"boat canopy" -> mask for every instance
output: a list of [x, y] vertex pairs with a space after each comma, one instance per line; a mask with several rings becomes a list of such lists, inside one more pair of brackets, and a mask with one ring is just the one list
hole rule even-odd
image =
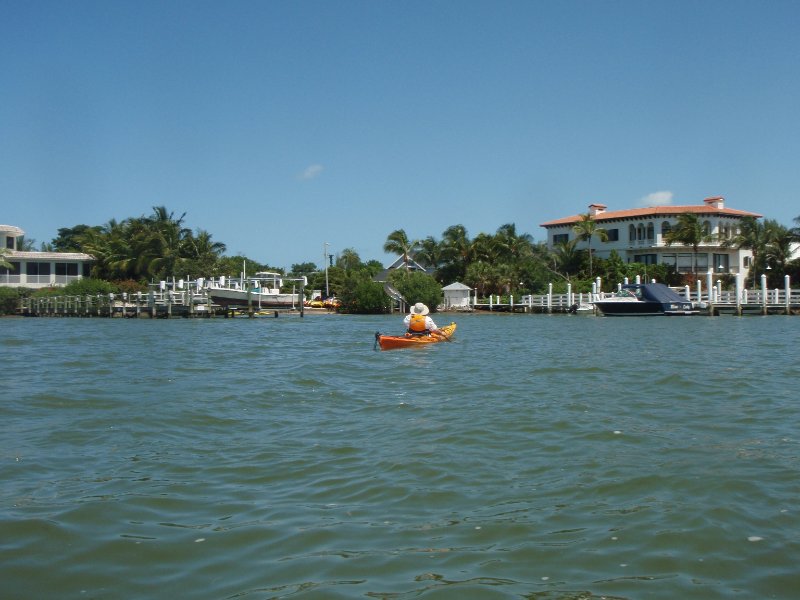
[[658, 283], [649, 283], [647, 284], [633, 284], [623, 286], [623, 289], [637, 290], [641, 290], [641, 295], [642, 299], [661, 303], [670, 303], [678, 301], [685, 301], [686, 299], [664, 284]]

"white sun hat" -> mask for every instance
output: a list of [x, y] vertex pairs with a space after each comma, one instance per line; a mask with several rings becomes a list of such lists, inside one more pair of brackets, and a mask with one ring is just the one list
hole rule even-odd
[[424, 304], [420, 302], [415, 304], [411, 309], [410, 314], [429, 315], [429, 308]]

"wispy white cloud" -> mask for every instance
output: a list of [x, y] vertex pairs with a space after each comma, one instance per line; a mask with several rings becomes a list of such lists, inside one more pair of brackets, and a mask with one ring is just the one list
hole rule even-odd
[[299, 179], [304, 180], [311, 180], [317, 178], [321, 174], [324, 169], [323, 165], [317, 164], [312, 164], [304, 169], [304, 171], [299, 175]]
[[658, 206], [669, 205], [672, 203], [674, 194], [670, 191], [658, 191], [649, 194], [643, 197], [639, 201], [639, 205], [648, 207], [651, 206]]

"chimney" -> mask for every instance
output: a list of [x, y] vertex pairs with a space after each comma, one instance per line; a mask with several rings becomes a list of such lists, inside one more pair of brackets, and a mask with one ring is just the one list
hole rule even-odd
[[718, 209], [724, 209], [724, 197], [709, 197], [704, 200], [704, 203], [710, 207]]
[[591, 217], [595, 217], [600, 214], [606, 211], [607, 206], [603, 204], [594, 203], [589, 205], [589, 213]]

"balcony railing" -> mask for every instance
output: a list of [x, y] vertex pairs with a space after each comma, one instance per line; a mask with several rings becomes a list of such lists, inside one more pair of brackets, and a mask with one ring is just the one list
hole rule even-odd
[[[679, 243], [675, 243], [670, 246], [662, 238], [658, 237], [656, 239], [630, 240], [627, 243], [630, 248], [639, 247], [667, 248], [689, 248], [692, 246], [688, 246]], [[723, 248], [722, 242], [717, 241], [713, 241], [711, 242], [703, 242], [699, 244], [699, 248]], [[610, 241], [606, 243], [612, 244], [619, 243]], [[726, 248], [726, 250], [735, 250], [731, 248]]]

